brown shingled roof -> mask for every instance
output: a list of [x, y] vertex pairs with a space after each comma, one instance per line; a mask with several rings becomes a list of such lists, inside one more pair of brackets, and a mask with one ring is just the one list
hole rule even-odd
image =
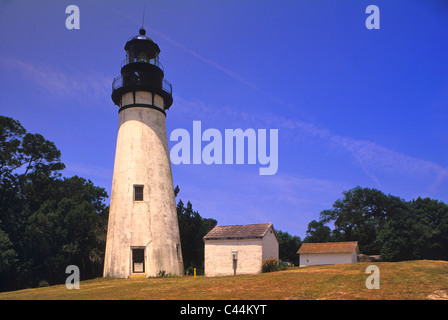
[[355, 252], [359, 253], [358, 246], [358, 241], [351, 241], [349, 242], [339, 242], [317, 243], [303, 243], [297, 253], [299, 254], [304, 253], [334, 253]]
[[204, 240], [229, 239], [239, 239], [258, 238], [262, 238], [266, 233], [270, 227], [273, 227], [272, 223], [263, 223], [261, 224], [235, 225], [219, 226], [215, 226], [208, 234], [204, 236]]

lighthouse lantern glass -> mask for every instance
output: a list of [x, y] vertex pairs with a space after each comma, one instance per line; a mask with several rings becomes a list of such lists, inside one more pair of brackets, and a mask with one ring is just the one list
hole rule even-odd
[[128, 50], [126, 50], [126, 59], [127, 63], [141, 62], [148, 63], [156, 65], [158, 65], [158, 53], [153, 51], [150, 47], [142, 45], [134, 44], [133, 44], [129, 46]]

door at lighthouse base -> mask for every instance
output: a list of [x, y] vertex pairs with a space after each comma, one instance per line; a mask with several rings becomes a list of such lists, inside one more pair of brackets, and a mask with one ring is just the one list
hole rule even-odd
[[132, 272], [135, 273], [141, 273], [145, 272], [144, 256], [144, 252], [145, 250], [141, 248], [133, 248], [132, 251]]

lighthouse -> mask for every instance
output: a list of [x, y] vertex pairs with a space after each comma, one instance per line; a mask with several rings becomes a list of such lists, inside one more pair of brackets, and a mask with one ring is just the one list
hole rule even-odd
[[183, 275], [182, 255], [172, 176], [166, 130], [166, 112], [173, 103], [171, 83], [164, 79], [164, 68], [159, 61], [160, 47], [147, 36], [145, 29], [141, 28], [138, 35], [128, 40], [125, 46], [126, 57], [121, 66], [121, 75], [114, 79], [112, 86], [112, 101], [118, 106], [119, 124], [116, 147], [105, 256], [103, 277], [126, 278], [135, 275], [155, 276], [160, 272]]

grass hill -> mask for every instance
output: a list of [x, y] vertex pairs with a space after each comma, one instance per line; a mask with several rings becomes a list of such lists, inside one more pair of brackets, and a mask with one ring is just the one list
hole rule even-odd
[[[448, 300], [448, 261], [441, 261], [419, 260], [420, 261], [364, 263], [338, 265], [295, 267], [288, 270], [269, 273], [208, 278], [201, 276], [195, 277], [189, 276], [178, 278], [150, 278], [138, 277], [127, 279], [120, 279], [100, 278], [81, 282], [79, 291], [75, 289], [69, 290], [64, 285], [60, 285], [0, 293], [0, 300], [59, 300], [63, 299], [90, 300], [115, 300], [119, 299], [156, 300], [227, 300], [231, 299], [246, 300], [272, 300], [333, 299], [351, 300], [356, 299], [379, 300], [401, 300], [405, 299], [420, 300], [429, 299]], [[365, 283], [369, 274], [365, 273], [367, 266], [373, 264], [378, 265], [380, 272], [380, 289], [367, 289]]]

